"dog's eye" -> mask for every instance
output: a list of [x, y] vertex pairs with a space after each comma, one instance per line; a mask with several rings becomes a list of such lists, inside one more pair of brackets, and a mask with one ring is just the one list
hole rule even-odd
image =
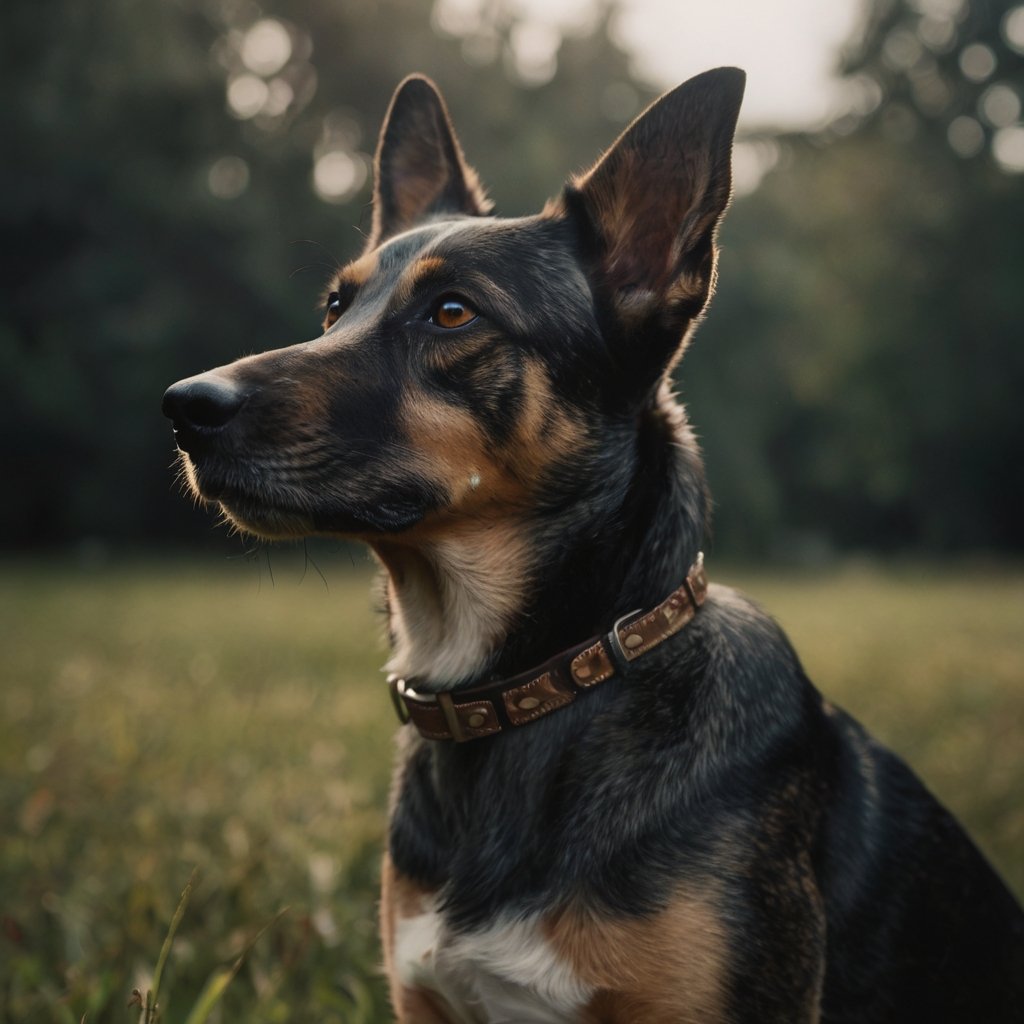
[[325, 314], [325, 328], [334, 324], [344, 311], [344, 307], [340, 293], [335, 291], [330, 293], [327, 299]]
[[452, 329], [464, 326], [476, 319], [478, 314], [468, 303], [456, 296], [449, 295], [444, 297], [438, 302], [429, 319], [431, 323], [446, 329]]
[[355, 296], [356, 288], [347, 282], [341, 282], [336, 290], [329, 293], [326, 300], [324, 311], [324, 331], [330, 327], [344, 314], [351, 304]]

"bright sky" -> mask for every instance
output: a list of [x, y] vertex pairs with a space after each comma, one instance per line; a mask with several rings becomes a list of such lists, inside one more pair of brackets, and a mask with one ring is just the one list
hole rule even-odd
[[[747, 70], [748, 84], [740, 124], [747, 128], [776, 127], [791, 128], [816, 126], [842, 104], [834, 72], [840, 48], [859, 25], [864, 0], [622, 0], [615, 36], [635, 57], [640, 75], [668, 88], [699, 72], [719, 65], [735, 65]], [[586, 22], [595, 8], [591, 0], [513, 0], [513, 5], [538, 22], [570, 26]], [[442, 5], [465, 9], [479, 4], [479, 0], [442, 0]]]
[[[861, 0], [626, 0], [616, 35], [638, 58], [637, 68], [660, 84], [671, 86], [703, 70], [720, 65], [734, 65], [746, 69], [749, 78], [740, 123], [746, 127], [807, 127], [821, 122], [842, 101], [835, 74], [840, 49], [860, 24]], [[543, 0], [553, 7], [564, 0]]]

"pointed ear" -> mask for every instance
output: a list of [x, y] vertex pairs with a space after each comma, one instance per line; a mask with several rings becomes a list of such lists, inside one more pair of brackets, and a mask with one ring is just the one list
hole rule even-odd
[[474, 170], [467, 165], [449, 119], [443, 99], [434, 83], [420, 74], [405, 79], [396, 90], [381, 130], [375, 161], [375, 184], [373, 206], [373, 225], [367, 249], [374, 248], [387, 238], [406, 230], [428, 215], [442, 213], [487, 214], [491, 206]]
[[672, 349], [662, 360], [670, 359], [687, 325], [705, 306], [714, 281], [716, 227], [730, 199], [732, 142], [746, 77], [740, 69], [721, 68], [698, 75], [659, 99], [633, 122], [592, 169], [569, 183], [564, 200], [567, 208], [583, 217], [596, 249], [596, 284], [627, 328], [660, 324], [671, 338]]

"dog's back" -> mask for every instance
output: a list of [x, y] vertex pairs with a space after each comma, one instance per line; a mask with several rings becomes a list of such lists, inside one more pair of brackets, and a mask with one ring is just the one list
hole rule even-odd
[[832, 771], [820, 839], [822, 853], [819, 880], [825, 900], [829, 925], [824, 1014], [826, 1020], [1012, 1021], [1024, 1019], [1024, 916], [1007, 889], [957, 823], [900, 759], [874, 741], [859, 724], [841, 711], [828, 708]]

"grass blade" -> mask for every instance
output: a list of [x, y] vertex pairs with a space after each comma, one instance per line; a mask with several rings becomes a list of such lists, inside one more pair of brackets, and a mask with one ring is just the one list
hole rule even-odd
[[237, 959], [230, 967], [220, 968], [211, 975], [186, 1019], [184, 1024], [204, 1024], [213, 1009], [222, 997], [228, 986], [243, 965], [249, 954], [261, 937], [271, 928], [288, 912], [288, 908], [284, 908], [275, 915], [273, 919], [261, 928], [245, 946]]
[[185, 1024], [204, 1024], [213, 1009], [237, 972], [240, 962], [230, 967], [221, 968], [215, 971], [208, 980], [195, 1004], [186, 1019]]
[[183, 890], [160, 952], [155, 970], [151, 994], [147, 992], [147, 1003], [151, 1003], [154, 1010], [157, 1004], [163, 971], [171, 949], [176, 932], [182, 920], [198, 875], [198, 866], [192, 872], [188, 882]]

